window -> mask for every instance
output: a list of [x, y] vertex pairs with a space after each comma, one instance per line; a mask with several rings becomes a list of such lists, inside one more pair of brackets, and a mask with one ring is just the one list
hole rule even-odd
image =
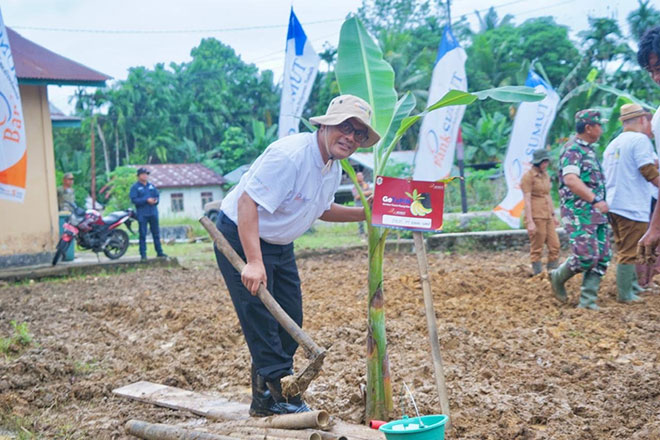
[[183, 193], [172, 193], [171, 196], [171, 208], [172, 212], [183, 212], [184, 208]]
[[201, 206], [203, 210], [204, 208], [204, 206], [208, 203], [212, 201], [213, 201], [213, 193], [211, 192], [201, 192]]

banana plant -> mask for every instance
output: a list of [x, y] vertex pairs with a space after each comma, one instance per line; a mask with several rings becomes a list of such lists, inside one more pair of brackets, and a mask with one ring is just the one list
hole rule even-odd
[[[374, 165], [374, 175], [382, 175], [390, 155], [403, 135], [426, 114], [439, 108], [454, 105], [467, 105], [475, 101], [490, 98], [506, 102], [535, 101], [543, 99], [546, 95], [535, 93], [532, 88], [509, 86], [472, 93], [455, 90], [451, 90], [437, 102], [429, 106], [420, 114], [410, 115], [416, 104], [415, 96], [408, 91], [398, 101], [394, 83], [394, 70], [383, 58], [382, 51], [369, 35], [359, 19], [353, 17], [346, 20], [341, 29], [335, 73], [341, 93], [359, 96], [370, 104], [373, 111], [372, 126], [381, 136], [381, 140], [373, 147]], [[371, 209], [357, 181], [355, 172], [347, 160], [342, 160], [342, 167], [354, 183], [365, 207], [368, 233], [368, 306], [366, 420], [387, 420], [393, 409], [392, 390], [386, 342], [383, 283], [383, 263], [385, 243], [389, 230], [371, 227]]]

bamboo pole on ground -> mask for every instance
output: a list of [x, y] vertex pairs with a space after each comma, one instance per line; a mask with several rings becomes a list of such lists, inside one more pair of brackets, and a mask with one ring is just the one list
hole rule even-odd
[[271, 437], [308, 440], [323, 440], [321, 434], [315, 431], [301, 430], [292, 430], [269, 428], [264, 428], [248, 426], [244, 426], [240, 427], [236, 427], [232, 429], [229, 435], [232, 436], [240, 436], [244, 435], [251, 436], [259, 436], [263, 438], [273, 438]]
[[266, 428], [287, 429], [291, 430], [300, 429], [326, 429], [329, 425], [330, 417], [328, 413], [323, 410], [272, 416], [261, 418], [252, 418], [244, 420], [225, 422], [218, 425], [223, 428], [242, 427], [248, 426], [255, 427]]
[[430, 282], [428, 271], [428, 262], [426, 256], [426, 250], [422, 232], [413, 231], [413, 234], [415, 247], [423, 292], [427, 322], [434, 366], [434, 374], [442, 412], [447, 418], [446, 428], [448, 432], [451, 428], [451, 424], [450, 411], [440, 347], [439, 343], [436, 319]]
[[126, 432], [134, 436], [144, 440], [237, 440], [237, 438], [229, 436], [213, 434], [204, 432], [185, 429], [174, 426], [162, 424], [154, 424], [138, 420], [129, 420], [125, 426]]

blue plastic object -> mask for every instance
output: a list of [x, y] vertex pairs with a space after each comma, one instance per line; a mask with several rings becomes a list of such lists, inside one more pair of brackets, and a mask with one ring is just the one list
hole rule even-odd
[[381, 426], [379, 430], [383, 432], [388, 440], [444, 440], [445, 434], [445, 425], [448, 419], [446, 415], [441, 414], [439, 415], [431, 415], [409, 418], [406, 416], [400, 420], [395, 420]]
[[[75, 257], [75, 239], [72, 239], [66, 252], [61, 261], [73, 261]], [[69, 214], [64, 215], [59, 215], [59, 226], [60, 238], [64, 232], [63, 226], [69, 218]]]

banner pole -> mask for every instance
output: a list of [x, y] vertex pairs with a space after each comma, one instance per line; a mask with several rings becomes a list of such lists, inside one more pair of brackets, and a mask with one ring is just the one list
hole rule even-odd
[[95, 119], [92, 115], [91, 122], [90, 130], [91, 140], [91, 187], [92, 209], [96, 209], [96, 183], [95, 160], [95, 140], [94, 131]]
[[459, 127], [457, 144], [456, 151], [457, 160], [459, 169], [460, 183], [461, 205], [462, 213], [468, 213], [466, 187], [464, 175], [464, 147], [462, 139], [462, 131], [460, 127]]

